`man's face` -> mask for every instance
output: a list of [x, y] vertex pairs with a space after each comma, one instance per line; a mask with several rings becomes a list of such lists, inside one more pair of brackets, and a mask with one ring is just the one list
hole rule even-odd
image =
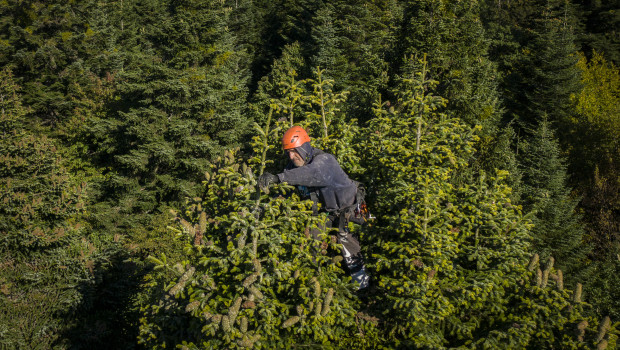
[[287, 155], [296, 167], [300, 167], [304, 165], [305, 163], [304, 159], [301, 156], [295, 149], [289, 149], [291, 150], [286, 150]]

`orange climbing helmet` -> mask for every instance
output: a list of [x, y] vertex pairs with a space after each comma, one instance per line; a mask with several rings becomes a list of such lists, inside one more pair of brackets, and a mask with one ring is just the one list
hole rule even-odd
[[282, 139], [282, 144], [283, 150], [293, 149], [299, 147], [305, 143], [311, 140], [307, 133], [302, 127], [298, 126], [293, 126], [286, 131]]

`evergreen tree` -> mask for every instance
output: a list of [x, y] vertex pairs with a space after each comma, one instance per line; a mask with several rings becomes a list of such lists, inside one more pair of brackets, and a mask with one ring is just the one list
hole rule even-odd
[[620, 64], [620, 41], [617, 34], [620, 20], [618, 13], [620, 7], [618, 3], [614, 1], [592, 1], [576, 0], [571, 2], [578, 6], [578, 13], [582, 28], [579, 37], [579, 41], [581, 44], [581, 51], [585, 52], [591, 58], [594, 50], [603, 54], [605, 58], [616, 65]]
[[[284, 48], [297, 42], [302, 44], [303, 57], [308, 58], [308, 52], [311, 39], [311, 20], [320, 5], [320, 1], [310, 0], [293, 1], [289, 0], [265, 1], [256, 1], [264, 14], [264, 25], [261, 34], [262, 40], [262, 44], [259, 51], [258, 63], [253, 72], [256, 77], [257, 82], [262, 76], [267, 75], [275, 60], [282, 56]], [[303, 74], [306, 72], [297, 72]]]
[[[470, 315], [477, 307], [467, 300], [471, 277], [482, 289], [489, 288], [485, 296], [499, 295], [492, 291], [495, 278], [507, 278], [495, 264], [513, 264], [524, 256], [526, 247], [523, 230], [506, 237], [506, 245], [495, 258], [485, 258], [485, 254], [495, 254], [493, 231], [480, 231], [475, 223], [461, 219], [472, 215], [478, 218], [488, 217], [482, 212], [504, 208], [499, 199], [507, 189], [478, 188], [474, 185], [458, 190], [448, 180], [455, 169], [463, 167], [476, 139], [473, 129], [439, 111], [445, 104], [445, 100], [429, 93], [437, 82], [428, 79], [425, 61], [420, 72], [404, 79], [397, 106], [385, 110], [377, 106], [377, 117], [370, 122], [371, 137], [365, 154], [373, 155], [367, 169], [377, 169], [373, 175], [376, 197], [371, 206], [378, 214], [378, 219], [368, 237], [369, 256], [373, 257], [373, 276], [375, 276], [381, 308], [394, 310], [385, 329], [405, 347], [427, 347], [442, 346], [447, 340], [447, 334], [441, 336], [443, 327], [464, 336], [475, 329], [474, 324], [458, 318], [458, 305], [471, 305]], [[480, 239], [488, 240], [489, 246], [483, 250], [472, 247], [475, 258], [467, 259], [468, 239], [478, 243]], [[483, 275], [474, 277], [477, 266]], [[494, 302], [481, 300], [480, 306]], [[471, 267], [466, 261], [479, 261]], [[501, 231], [502, 224], [491, 225]], [[488, 200], [490, 206], [479, 206]], [[473, 208], [466, 203], [479, 203]], [[481, 210], [473, 214], [472, 210]]]
[[517, 156], [518, 148], [520, 144], [512, 125], [506, 125], [499, 133], [486, 147], [480, 147], [480, 155], [476, 158], [476, 162], [470, 165], [472, 169], [463, 173], [464, 181], [469, 181], [466, 177], [470, 172], [478, 173], [492, 169], [497, 170], [503, 170], [508, 172], [505, 182], [512, 190], [510, 198], [513, 203], [520, 203], [521, 195], [523, 190], [522, 185], [522, 180], [523, 172], [519, 167]]
[[[368, 312], [379, 317], [386, 338], [402, 347], [419, 348], [476, 346], [494, 348], [517, 348], [586, 347], [598, 343], [601, 339], [576, 339], [564, 328], [583, 320], [596, 322], [586, 317], [583, 307], [570, 307], [570, 294], [564, 290], [561, 272], [552, 271], [552, 262], [532, 275], [535, 267], [528, 269], [527, 262], [530, 223], [509, 200], [510, 190], [502, 181], [505, 172], [499, 171], [496, 177], [477, 180], [458, 186], [454, 183], [454, 174], [465, 167], [476, 140], [475, 130], [439, 111], [445, 106], [445, 100], [431, 93], [436, 82], [428, 80], [424, 61], [419, 72], [403, 80], [397, 107], [384, 109], [378, 103], [375, 118], [370, 122], [368, 144], [364, 154], [369, 158], [368, 169], [378, 169], [372, 176], [376, 181], [375, 197], [371, 204], [378, 217], [366, 235], [367, 256], [372, 256], [370, 265], [376, 286]], [[552, 272], [559, 290], [549, 290], [547, 284]]]
[[[508, 116], [517, 115], [521, 125], [530, 125], [532, 131], [542, 116], [548, 115], [551, 122], [557, 125], [562, 146], [569, 155], [570, 180], [583, 198], [581, 206], [585, 209], [584, 203], [609, 203], [614, 201], [602, 200], [601, 194], [615, 196], [614, 186], [605, 186], [609, 191], [592, 190], [596, 182], [592, 178], [597, 164], [603, 164], [602, 159], [610, 159], [598, 152], [614, 148], [616, 138], [603, 130], [618, 129], [612, 127], [617, 103], [614, 103], [612, 82], [615, 75], [605, 67], [592, 62], [590, 68], [584, 57], [575, 65], [579, 56], [575, 54], [576, 27], [570, 2], [504, 2], [488, 1], [488, 28], [494, 28], [495, 44], [492, 52], [504, 73], [503, 84]], [[588, 271], [598, 288], [589, 280], [585, 282], [586, 290], [597, 295], [593, 302], [605, 300], [606, 306], [601, 307], [602, 314], [613, 313], [609, 297], [615, 283], [609, 272], [614, 270], [615, 259], [603, 258], [604, 254], [597, 254], [598, 249], [594, 243], [591, 258], [593, 270]], [[609, 223], [614, 221], [608, 214], [614, 212], [596, 209], [592, 206], [584, 211], [587, 242], [593, 243], [592, 237], [610, 237], [601, 233], [599, 222]], [[614, 262], [612, 264], [598, 267], [598, 261]], [[606, 219], [600, 220], [602, 212], [607, 212]], [[590, 202], [589, 194], [598, 199]], [[614, 179], [613, 175], [598, 178]], [[600, 62], [600, 56], [592, 61]], [[576, 107], [574, 101], [579, 100]]]
[[0, 73], [0, 161], [0, 275], [0, 343], [4, 348], [51, 348], [55, 346], [67, 347], [69, 343], [63, 335], [74, 323], [74, 313], [82, 299], [80, 288], [87, 288], [94, 280], [93, 272], [103, 255], [96, 244], [86, 235], [83, 216], [87, 186], [69, 172], [56, 144], [47, 137], [33, 134], [21, 127], [25, 122], [26, 108], [22, 106], [18, 90], [10, 70], [4, 68]]
[[[247, 53], [248, 63], [244, 62], [245, 65], [255, 67], [259, 60], [259, 49], [262, 44], [261, 39], [262, 30], [265, 25], [264, 20], [265, 15], [264, 10], [260, 5], [260, 1], [250, 0], [231, 0], [226, 3], [230, 8], [229, 31], [235, 35], [235, 47], [236, 51], [243, 51]], [[250, 90], [253, 91], [255, 87], [255, 80]]]
[[614, 170], [612, 163], [620, 157], [620, 71], [618, 67], [607, 61], [595, 51], [591, 61], [582, 55], [578, 63], [583, 88], [578, 95], [573, 96], [573, 102], [576, 110], [575, 117], [569, 125], [573, 142], [570, 148], [568, 148], [571, 159], [571, 172], [577, 183], [589, 182], [597, 166], [603, 175]]
[[[151, 347], [161, 347], [169, 344], [193, 348], [227, 347], [232, 348], [289, 348], [295, 346], [352, 346], [350, 335], [371, 329], [355, 318], [355, 300], [352, 296], [353, 285], [339, 266], [340, 260], [330, 257], [338, 254], [335, 242], [322, 232], [316, 241], [309, 232], [324, 222], [325, 216], [312, 216], [311, 201], [300, 201], [296, 195], [281, 196], [293, 189], [285, 184], [276, 188], [277, 196], [257, 193], [254, 171], [262, 172], [266, 163], [266, 152], [273, 135], [278, 129], [270, 130], [270, 119], [264, 129], [258, 128], [259, 133], [254, 142], [256, 157], [250, 160], [259, 167], [255, 170], [240, 162], [232, 150], [212, 166], [212, 172], [207, 174], [204, 196], [189, 203], [179, 218], [186, 244], [184, 261], [176, 264], [165, 257], [151, 258], [160, 272], [153, 272], [150, 284], [155, 293], [152, 305], [144, 305], [140, 342]], [[356, 347], [364, 346], [371, 334], [356, 340]]]
[[[584, 230], [576, 208], [579, 199], [572, 198], [568, 185], [565, 161], [561, 156], [559, 144], [548, 121], [543, 120], [533, 132], [533, 136], [523, 154], [521, 163], [523, 175], [523, 203], [526, 210], [535, 211], [534, 226], [532, 230], [533, 248], [545, 261], [551, 256], [557, 259], [560, 267], [571, 276], [575, 277], [586, 272], [584, 262], [589, 251], [588, 246], [584, 244]], [[575, 282], [575, 278], [569, 281]]]
[[314, 49], [311, 51], [316, 53], [311, 57], [311, 62], [314, 67], [319, 67], [326, 70], [325, 77], [331, 77], [336, 73], [343, 73], [344, 69], [343, 64], [344, 57], [342, 55], [334, 21], [334, 10], [332, 6], [328, 4], [317, 11], [316, 15], [313, 19], [314, 24], [312, 27], [312, 37], [314, 44]]
[[397, 30], [402, 17], [402, 5], [393, 0], [386, 0], [370, 2], [356, 0], [339, 2], [335, 5], [337, 34], [341, 47], [341, 51], [345, 57], [347, 64], [338, 75], [334, 75], [336, 82], [336, 88], [351, 91], [347, 104], [343, 106], [346, 115], [361, 122], [365, 122], [372, 117], [372, 105], [381, 93], [387, 92], [390, 74], [390, 61], [396, 57], [395, 48], [397, 41]]
[[620, 228], [620, 219], [618, 214], [620, 205], [620, 178], [618, 173], [609, 173], [603, 177], [597, 170], [594, 175], [593, 184], [586, 193], [581, 203], [586, 219], [586, 240], [594, 247], [590, 255], [594, 268], [585, 281], [585, 289], [599, 314], [608, 315], [614, 319], [620, 316], [619, 294], [620, 278], [618, 272], [620, 268], [620, 248], [618, 244]]
[[574, 22], [569, 4], [563, 1], [555, 5], [551, 4], [542, 9], [543, 16], [534, 28], [537, 34], [534, 39], [532, 51], [536, 52], [527, 63], [532, 74], [527, 82], [530, 88], [525, 90], [528, 103], [527, 109], [529, 116], [537, 116], [530, 122], [537, 123], [546, 112], [551, 121], [566, 122], [573, 114], [570, 100], [571, 96], [580, 90], [580, 79], [576, 65], [577, 61], [574, 30]]
[[84, 58], [82, 45], [88, 26], [85, 16], [80, 15], [90, 6], [90, 2], [34, 1], [23, 2], [17, 1], [9, 1], [0, 9], [2, 50], [0, 66], [11, 66], [21, 84], [24, 103], [31, 107], [29, 112], [34, 118], [29, 124], [39, 123], [64, 130], [64, 123], [71, 119], [73, 109], [80, 104], [79, 86], [87, 86], [91, 83], [87, 68], [83, 67]]
[[569, 2], [559, 1], [545, 1], [502, 3], [491, 1], [487, 3], [486, 19], [492, 21], [488, 26], [494, 43], [492, 49], [493, 59], [498, 62], [503, 73], [502, 90], [505, 97], [506, 117], [512, 119], [516, 117], [520, 129], [533, 129], [545, 114], [553, 123], [559, 123], [561, 142], [566, 131], [563, 127], [573, 114], [570, 99], [572, 94], [576, 94], [580, 89], [579, 74], [575, 65], [577, 61], [575, 41], [575, 23], [574, 10]]
[[[221, 146], [238, 143], [244, 132], [246, 120], [240, 115], [245, 97], [246, 72], [239, 64], [240, 54], [234, 51], [233, 39], [226, 29], [226, 10], [216, 3], [190, 2], [171, 7], [159, 3], [125, 4], [130, 8], [143, 13], [142, 17], [124, 20], [124, 30], [127, 41], [122, 42], [125, 58], [120, 71], [115, 72], [115, 99], [108, 104], [105, 117], [92, 120], [90, 127], [90, 142], [99, 162], [112, 168], [104, 188], [104, 194], [113, 196], [120, 203], [124, 213], [145, 213], [157, 211], [160, 204], [196, 193], [198, 177], [193, 174], [206, 170], [206, 161], [221, 151]], [[100, 223], [109, 222], [101, 218]]]
[[314, 79], [308, 79], [307, 82], [312, 88], [313, 93], [306, 97], [311, 109], [306, 111], [305, 120], [301, 123], [312, 135], [316, 135], [313, 145], [335, 156], [340, 164], [350, 176], [360, 173], [359, 157], [351, 145], [355, 144], [359, 136], [359, 129], [356, 118], [348, 120], [342, 112], [346, 103], [349, 91], [334, 92], [334, 80], [329, 79], [324, 76], [325, 71], [317, 67], [314, 71]]
[[434, 78], [441, 81], [438, 90], [449, 102], [449, 110], [453, 110], [465, 121], [471, 125], [483, 125], [483, 137], [492, 136], [496, 133], [497, 123], [500, 116], [495, 67], [487, 57], [488, 45], [480, 17], [480, 8], [478, 2], [444, 1], [405, 1], [404, 6], [404, 16], [398, 44], [398, 52], [400, 57], [396, 71], [402, 74], [407, 74], [407, 63], [411, 58], [420, 59], [425, 53], [429, 62], [429, 70]]
[[[287, 121], [290, 126], [299, 121], [300, 116], [304, 114], [304, 106], [307, 106], [305, 81], [299, 77], [300, 73], [304, 69], [305, 63], [301, 53], [301, 48], [298, 42], [285, 47], [281, 57], [274, 62], [270, 74], [262, 78], [259, 84], [257, 92], [254, 97], [254, 102], [252, 110], [258, 120], [269, 114], [266, 112], [272, 109], [276, 115], [282, 119]], [[275, 105], [273, 109], [271, 105]]]
[[89, 45], [103, 49], [89, 62], [103, 78], [103, 85], [108, 91], [103, 102], [88, 119], [81, 141], [88, 145], [89, 160], [98, 165], [104, 174], [93, 179], [93, 204], [88, 218], [96, 230], [108, 233], [124, 245], [102, 269], [96, 288], [91, 291], [94, 301], [84, 307], [81, 325], [73, 334], [85, 348], [100, 343], [115, 334], [107, 343], [115, 348], [133, 344], [138, 333], [138, 309], [134, 304], [146, 297], [140, 288], [141, 277], [150, 267], [140, 260], [154, 250], [170, 253], [180, 243], [161, 234], [167, 224], [167, 205], [187, 196], [195, 196], [200, 189], [199, 182], [209, 160], [221, 152], [225, 146], [239, 143], [249, 128], [249, 120], [242, 116], [248, 75], [244, 53], [236, 51], [237, 43], [228, 28], [230, 10], [219, 2], [139, 2], [125, 1], [98, 4], [90, 10], [93, 18]]
[[[313, 68], [318, 66], [325, 70], [328, 77], [335, 80], [337, 90], [346, 89], [350, 91], [352, 100], [346, 106], [347, 114], [353, 118], [366, 119], [370, 111], [373, 99], [388, 86], [388, 58], [393, 51], [399, 6], [396, 1], [383, 1], [371, 3], [354, 1], [326, 3], [311, 2], [297, 2], [294, 6], [287, 3], [264, 5], [267, 13], [265, 21], [270, 23], [265, 30], [264, 36], [270, 47], [262, 49], [261, 60], [264, 72], [267, 64], [271, 65], [286, 55], [287, 47], [297, 42], [299, 46], [299, 54], [305, 63], [297, 69], [298, 77], [302, 79], [310, 76]], [[292, 33], [287, 35], [281, 32]]]

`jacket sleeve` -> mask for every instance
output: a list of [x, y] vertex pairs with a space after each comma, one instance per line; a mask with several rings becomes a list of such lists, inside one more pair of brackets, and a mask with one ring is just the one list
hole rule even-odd
[[315, 157], [311, 163], [300, 167], [287, 170], [277, 175], [281, 182], [286, 182], [292, 185], [299, 185], [311, 187], [322, 187], [330, 185], [332, 181], [333, 171], [331, 171], [331, 158], [327, 155], [320, 155]]

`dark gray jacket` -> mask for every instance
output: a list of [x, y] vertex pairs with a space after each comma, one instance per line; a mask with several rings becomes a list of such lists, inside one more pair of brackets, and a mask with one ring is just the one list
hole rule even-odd
[[309, 159], [304, 166], [294, 167], [291, 161], [282, 174], [277, 175], [281, 182], [286, 182], [292, 185], [306, 186], [310, 192], [317, 191], [319, 200], [323, 205], [325, 210], [332, 212], [354, 204], [357, 191], [357, 185], [347, 175], [342, 169], [334, 156], [316, 148], [312, 148]]

